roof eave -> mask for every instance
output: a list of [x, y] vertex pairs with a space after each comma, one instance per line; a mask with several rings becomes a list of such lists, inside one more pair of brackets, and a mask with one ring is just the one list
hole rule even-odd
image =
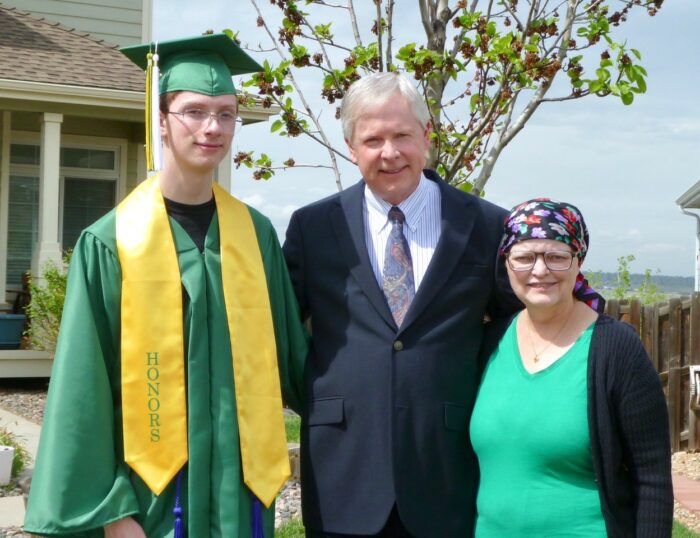
[[682, 208], [700, 209], [700, 181], [697, 181], [693, 186], [684, 193], [676, 200], [676, 204]]
[[[116, 109], [143, 111], [145, 99], [144, 92], [90, 87], [43, 83], [0, 78], [0, 99], [10, 99], [22, 101], [36, 101], [48, 103], [78, 105]], [[259, 102], [251, 107], [241, 107], [240, 114], [246, 124], [267, 121], [269, 117], [278, 114], [281, 108], [274, 106], [265, 109]]]
[[91, 106], [98, 106], [127, 109], [143, 109], [143, 92], [56, 84], [17, 80], [0, 78], [0, 98], [68, 104], [79, 104]]

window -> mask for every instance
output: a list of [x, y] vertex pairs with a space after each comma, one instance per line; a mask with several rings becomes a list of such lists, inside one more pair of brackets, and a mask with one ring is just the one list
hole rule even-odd
[[12, 144], [10, 151], [10, 164], [29, 165], [40, 165], [40, 150], [39, 146], [26, 144]]
[[38, 237], [39, 178], [35, 177], [11, 175], [10, 179], [8, 217], [9, 228], [7, 250], [7, 285], [21, 285], [22, 274], [31, 268], [32, 251]]
[[[60, 215], [62, 220], [59, 232], [62, 250], [73, 249], [81, 231], [112, 209], [116, 203], [118, 171], [118, 153], [116, 149], [85, 147], [61, 147], [60, 154], [61, 208]], [[20, 143], [10, 145], [10, 161], [11, 167], [9, 188], [7, 270], [7, 286], [20, 286], [22, 274], [30, 269], [33, 250], [38, 239], [40, 145], [32, 143]]]
[[110, 150], [102, 150], [79, 148], [61, 148], [60, 161], [62, 167], [108, 170], [115, 170], [115, 152]]
[[97, 220], [114, 207], [115, 203], [115, 192], [116, 182], [111, 181], [65, 177], [64, 181], [62, 249], [73, 249], [82, 230]]

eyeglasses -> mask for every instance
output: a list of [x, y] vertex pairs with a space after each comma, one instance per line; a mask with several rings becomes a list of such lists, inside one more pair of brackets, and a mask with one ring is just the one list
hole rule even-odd
[[507, 260], [509, 265], [512, 270], [517, 272], [528, 271], [534, 268], [538, 256], [542, 256], [545, 264], [548, 269], [552, 271], [568, 271], [571, 267], [576, 253], [569, 251], [548, 251], [544, 252], [522, 251], [510, 251], [507, 255]]
[[192, 128], [200, 128], [204, 125], [208, 125], [214, 117], [219, 125], [224, 131], [234, 131], [240, 120], [236, 114], [230, 111], [224, 111], [216, 113], [211, 113], [208, 111], [200, 109], [188, 109], [181, 111], [168, 111], [168, 114], [178, 115], [186, 125]]

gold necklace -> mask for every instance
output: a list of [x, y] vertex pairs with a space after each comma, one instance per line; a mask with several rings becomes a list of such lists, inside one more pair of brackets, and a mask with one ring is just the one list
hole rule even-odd
[[576, 305], [574, 304], [570, 310], [564, 322], [552, 339], [547, 344], [547, 345], [538, 352], [535, 347], [533, 342], [532, 335], [535, 332], [533, 323], [529, 315], [527, 317], [529, 326], [528, 329], [528, 340], [532, 351], [534, 355], [533, 362], [538, 363], [542, 354], [552, 346], [568, 324]]

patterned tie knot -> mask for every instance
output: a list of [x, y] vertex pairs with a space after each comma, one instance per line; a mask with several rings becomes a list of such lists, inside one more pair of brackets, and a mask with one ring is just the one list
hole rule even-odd
[[405, 215], [397, 206], [393, 206], [389, 211], [388, 216], [389, 221], [393, 224], [393, 223], [397, 223], [402, 224], [405, 222]]

